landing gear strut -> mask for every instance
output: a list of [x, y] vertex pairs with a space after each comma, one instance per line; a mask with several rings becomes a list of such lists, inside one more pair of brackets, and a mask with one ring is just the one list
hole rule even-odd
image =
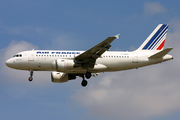
[[83, 79], [81, 83], [82, 86], [84, 87], [89, 83], [85, 80], [84, 75], [83, 73], [81, 76]]
[[82, 74], [81, 76], [83, 79], [81, 83], [81, 84], [83, 87], [87, 86], [88, 83], [86, 79], [85, 81], [84, 75], [87, 79], [91, 78], [91, 76], [92, 76], [90, 72], [86, 72], [86, 74]]
[[31, 70], [30, 73], [30, 77], [27, 79], [31, 82], [33, 80], [33, 76], [32, 78], [33, 74], [33, 70]]

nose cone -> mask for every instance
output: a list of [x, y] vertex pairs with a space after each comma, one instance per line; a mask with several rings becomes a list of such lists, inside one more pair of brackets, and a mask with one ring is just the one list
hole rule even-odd
[[11, 58], [7, 60], [5, 64], [9, 67], [15, 69], [20, 69], [20, 67], [21, 63], [17, 61], [15, 60], [17, 59]]
[[10, 59], [8, 59], [5, 64], [7, 65], [5, 66], [12, 67], [13, 61]]

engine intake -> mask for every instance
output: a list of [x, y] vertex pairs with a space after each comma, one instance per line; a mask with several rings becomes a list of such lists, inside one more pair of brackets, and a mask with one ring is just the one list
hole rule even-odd
[[52, 72], [51, 74], [51, 78], [52, 82], [57, 83], [69, 82], [67, 81], [70, 80], [76, 79], [76, 76], [72, 74], [65, 73], [57, 72]]

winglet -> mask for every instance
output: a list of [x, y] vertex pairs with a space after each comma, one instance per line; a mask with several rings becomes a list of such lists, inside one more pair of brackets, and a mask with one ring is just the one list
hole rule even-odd
[[116, 37], [118, 39], [119, 39], [119, 35], [121, 34], [118, 34], [113, 37]]

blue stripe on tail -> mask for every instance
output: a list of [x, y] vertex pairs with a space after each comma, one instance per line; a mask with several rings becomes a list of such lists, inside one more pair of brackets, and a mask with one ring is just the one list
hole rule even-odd
[[148, 50], [146, 49], [151, 50], [149, 49], [153, 48], [155, 47], [153, 45], [158, 43], [165, 34], [164, 34], [168, 28], [168, 25], [164, 24], [165, 25], [162, 25], [159, 29], [149, 41], [142, 49], [144, 50]]
[[[148, 49], [149, 51], [149, 49], [153, 49], [156, 45], [161, 39], [162, 38], [164, 37], [165, 33], [166, 32], [167, 32], [168, 27], [166, 25], [165, 28], [162, 30], [161, 31], [160, 35], [155, 39]], [[154, 45], [154, 46], [153, 47], [153, 45]]]

